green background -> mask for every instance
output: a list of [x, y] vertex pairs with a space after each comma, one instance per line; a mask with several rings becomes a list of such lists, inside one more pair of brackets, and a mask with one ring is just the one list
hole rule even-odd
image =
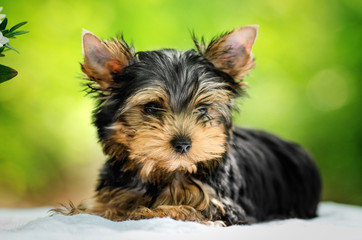
[[249, 83], [249, 97], [242, 100], [240, 104], [242, 111], [235, 116], [235, 122], [240, 125], [263, 129], [300, 143], [314, 156], [322, 173], [324, 185], [323, 200], [357, 204], [362, 205], [362, 164], [361, 93], [362, 85], [361, 46], [362, 0], [292, 0], [288, 1], [274, 0], [173, 1], [159, 0], [142, 1], [138, 0], [126, 1], [93, 0], [87, 1], [68, 0], [58, 1], [12, 0], [1, 2], [2, 13], [7, 15], [10, 27], [22, 21], [30, 21], [19, 30], [29, 30], [29, 33], [10, 40], [10, 44], [21, 52], [6, 52], [6, 56], [0, 59], [0, 63], [14, 68], [20, 73], [17, 77], [0, 85], [0, 206], [23, 207], [27, 206], [50, 205], [69, 200], [76, 202], [91, 196], [97, 173], [105, 158], [97, 142], [95, 129], [91, 124], [92, 99], [84, 95], [79, 64], [82, 60], [81, 49], [81, 33], [83, 27], [103, 38], [113, 37], [123, 32], [126, 40], [134, 43], [137, 50], [157, 49], [164, 47], [185, 49], [194, 48], [190, 35], [190, 29], [207, 39], [236, 27], [249, 24], [260, 24], [259, 34], [253, 50], [258, 65], [245, 80]]

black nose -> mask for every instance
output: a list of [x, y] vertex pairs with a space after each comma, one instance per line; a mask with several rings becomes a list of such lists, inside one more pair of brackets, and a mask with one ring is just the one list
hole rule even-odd
[[173, 144], [174, 150], [178, 153], [186, 153], [190, 151], [191, 147], [191, 141], [189, 139], [185, 138], [177, 138], [172, 141], [172, 146]]

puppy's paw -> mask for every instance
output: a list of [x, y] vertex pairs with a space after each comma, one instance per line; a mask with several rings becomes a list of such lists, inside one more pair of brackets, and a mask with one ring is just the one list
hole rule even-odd
[[209, 226], [220, 227], [227, 227], [227, 226], [223, 221], [217, 220], [219, 221], [209, 221], [201, 222], [204, 224]]

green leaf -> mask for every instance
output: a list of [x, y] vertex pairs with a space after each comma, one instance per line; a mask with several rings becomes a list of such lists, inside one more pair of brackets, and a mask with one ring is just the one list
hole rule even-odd
[[14, 36], [24, 34], [30, 32], [28, 31], [14, 31], [16, 32], [11, 32], [4, 34], [4, 36], [10, 38], [14, 38]]
[[2, 65], [0, 65], [0, 83], [7, 81], [16, 76], [18, 73], [17, 71], [9, 67]]
[[3, 33], [3, 37], [4, 36], [10, 31], [8, 29], [0, 31]]
[[18, 24], [17, 24], [10, 29], [10, 32], [12, 32], [17, 29], [26, 24], [27, 22], [28, 21], [23, 21], [25, 22], [22, 22]]
[[17, 50], [8, 43], [7, 42], [4, 46], [13, 50], [17, 52], [18, 53], [20, 52]]
[[0, 26], [0, 30], [4, 30], [6, 27], [8, 21], [6, 17], [1, 23]]

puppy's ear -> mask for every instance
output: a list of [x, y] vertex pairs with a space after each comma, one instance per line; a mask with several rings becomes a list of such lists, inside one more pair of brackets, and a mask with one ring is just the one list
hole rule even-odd
[[232, 77], [237, 81], [242, 80], [249, 71], [255, 67], [255, 63], [251, 51], [253, 45], [256, 39], [258, 30], [258, 25], [250, 25], [241, 27], [234, 30], [221, 36], [216, 38], [210, 42], [210, 44], [206, 47], [202, 40], [201, 45], [194, 37], [194, 41], [200, 53], [218, 69], [228, 74]]
[[102, 42], [98, 37], [89, 31], [83, 30], [82, 39], [82, 45], [84, 61], [84, 64], [81, 64], [82, 70], [89, 78], [91, 80], [98, 83], [97, 89], [104, 90], [108, 89], [113, 83], [113, 78], [116, 74], [121, 72], [127, 65], [129, 65], [133, 55], [133, 49], [129, 48], [127, 44], [121, 39], [115, 39], [111, 41], [106, 41]]

